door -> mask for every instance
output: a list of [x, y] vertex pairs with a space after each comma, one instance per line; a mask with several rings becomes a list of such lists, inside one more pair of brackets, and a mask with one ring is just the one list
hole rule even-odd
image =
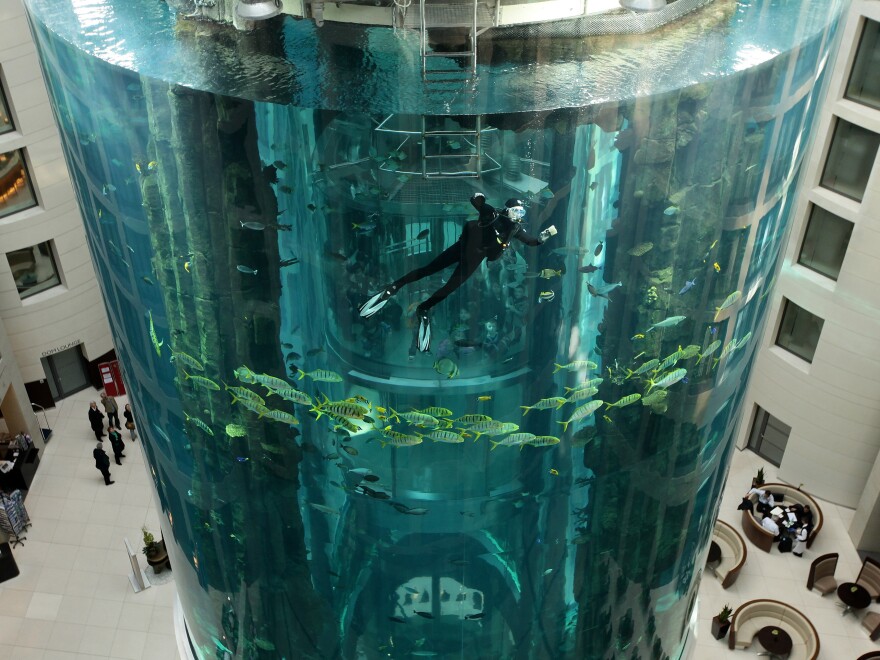
[[749, 439], [748, 447], [753, 451], [778, 467], [781, 463], [790, 433], [792, 428], [771, 415], [757, 405], [752, 428]]
[[126, 392], [122, 381], [121, 372], [118, 361], [100, 363], [98, 366], [104, 390], [110, 396], [124, 396]]
[[81, 351], [81, 344], [71, 348], [41, 359], [52, 394], [54, 399], [63, 398], [90, 386], [85, 360]]

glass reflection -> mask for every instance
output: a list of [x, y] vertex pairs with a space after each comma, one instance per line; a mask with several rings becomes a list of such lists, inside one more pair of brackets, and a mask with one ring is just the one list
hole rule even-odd
[[2, 67], [0, 67], [0, 135], [15, 130], [11, 115], [10, 108], [7, 97], [3, 76]]
[[4, 217], [36, 205], [36, 199], [28, 176], [23, 149], [10, 152], [0, 153], [0, 218]]
[[846, 252], [853, 229], [853, 224], [818, 206], [813, 205], [798, 260], [799, 263], [832, 279], [837, 280]]
[[46, 242], [31, 247], [10, 251], [6, 255], [20, 297], [24, 299], [60, 284], [60, 278], [56, 266], [51, 242]]
[[[132, 389], [160, 506], [167, 515], [163, 528], [192, 640], [200, 658], [317, 657], [517, 657], [530, 658], [677, 657], [681, 654], [753, 352], [764, 323], [799, 154], [770, 145], [797, 143], [807, 112], [784, 113], [814, 92], [789, 80], [799, 48], [756, 67], [681, 89], [584, 108], [442, 115], [442, 108], [407, 107], [393, 114], [363, 108], [343, 112], [181, 87], [105, 65], [40, 27], [41, 51], [88, 230], [89, 245], [117, 323], [114, 339]], [[480, 259], [469, 278], [431, 309], [431, 352], [418, 351], [419, 306], [450, 281], [455, 264], [398, 288], [373, 315], [361, 316], [363, 303], [452, 247], [479, 213], [470, 201], [478, 191], [499, 211], [512, 198], [523, 202], [527, 235], [558, 229], [541, 247], [513, 241], [495, 260]], [[333, 74], [346, 79], [346, 50], [338, 49]]]

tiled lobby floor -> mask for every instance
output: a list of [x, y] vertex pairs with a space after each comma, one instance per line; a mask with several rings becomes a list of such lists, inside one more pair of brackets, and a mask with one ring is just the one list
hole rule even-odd
[[[39, 469], [25, 503], [33, 524], [26, 534], [26, 542], [12, 551], [22, 574], [0, 585], [0, 660], [89, 660], [111, 658], [133, 660], [175, 660], [178, 656], [174, 635], [172, 606], [175, 595], [173, 581], [134, 594], [128, 579], [130, 568], [123, 541], [126, 536], [134, 550], [142, 548], [142, 524], [157, 534], [159, 528], [142, 453], [125, 428], [121, 433], [127, 444], [122, 467], [114, 464], [108, 442], [104, 446], [111, 458], [111, 476], [116, 483], [106, 487], [91, 455], [96, 442], [87, 420], [88, 402], [99, 398], [96, 391], [89, 389], [67, 398], [46, 413], [54, 433], [41, 458]], [[139, 559], [148, 576], [152, 573], [141, 553]], [[127, 398], [117, 398], [121, 409]]]
[[[860, 623], [863, 614], [842, 616], [836, 595], [832, 593], [823, 597], [816, 591], [808, 591], [805, 587], [810, 564], [816, 557], [829, 552], [838, 552], [840, 556], [835, 576], [838, 582], [853, 581], [861, 568], [861, 561], [847, 533], [853, 510], [828, 503], [818, 499], [824, 518], [823, 527], [811, 548], [800, 559], [789, 553], [781, 554], [774, 547], [771, 553], [764, 552], [746, 540], [748, 558], [737, 581], [727, 590], [722, 589], [718, 580], [706, 571], [699, 591], [699, 623], [695, 659], [700, 660], [753, 657], [762, 650], [756, 640], [748, 650], [731, 651], [727, 647], [727, 640], [717, 641], [710, 634], [711, 620], [727, 602], [734, 609], [749, 599], [769, 598], [789, 603], [811, 620], [820, 638], [820, 658], [831, 660], [854, 660], [866, 652], [880, 650], [880, 643], [871, 642]], [[740, 512], [736, 509], [759, 467], [764, 466], [766, 482], [778, 481], [776, 468], [750, 451], [735, 452], [720, 511], [719, 517], [740, 531]], [[869, 609], [880, 612], [880, 605], [873, 603]], [[809, 492], [809, 485], [805, 484], [803, 488]]]
[[[127, 448], [123, 466], [110, 465], [115, 484], [106, 488], [91, 456], [95, 441], [86, 419], [88, 402], [99, 397], [90, 389], [66, 399], [47, 414], [55, 433], [46, 449], [26, 503], [33, 524], [25, 544], [13, 550], [22, 575], [0, 585], [0, 660], [91, 660], [108, 658], [134, 660], [174, 660], [178, 657], [173, 634], [172, 604], [174, 597], [173, 581], [135, 595], [128, 581], [129, 568], [122, 540], [127, 536], [133, 548], [140, 548], [142, 524], [157, 532], [158, 523], [142, 455], [137, 445], [126, 440]], [[801, 560], [789, 554], [765, 553], [748, 543], [748, 560], [737, 582], [726, 592], [711, 574], [705, 575], [700, 591], [696, 660], [753, 657], [759, 650], [756, 643], [747, 651], [729, 651], [725, 642], [713, 640], [709, 631], [711, 618], [727, 603], [734, 608], [748, 600], [767, 597], [790, 603], [811, 619], [820, 636], [822, 658], [829, 660], [854, 660], [861, 654], [880, 647], [869, 640], [856, 615], [843, 617], [834, 594], [823, 597], [804, 588], [811, 559], [827, 552], [840, 552], [837, 580], [855, 579], [861, 563], [845, 530], [853, 514], [850, 509], [820, 502], [825, 519], [822, 532]], [[776, 481], [776, 469], [750, 452], [735, 452], [719, 517], [739, 529], [738, 504], [758, 467], [764, 465], [768, 482]]]

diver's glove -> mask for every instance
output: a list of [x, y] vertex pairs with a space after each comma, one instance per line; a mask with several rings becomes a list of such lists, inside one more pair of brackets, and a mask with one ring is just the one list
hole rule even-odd
[[551, 225], [551, 226], [539, 233], [539, 240], [543, 243], [547, 241], [551, 237], [557, 234], [557, 229], [556, 231], [555, 225]]

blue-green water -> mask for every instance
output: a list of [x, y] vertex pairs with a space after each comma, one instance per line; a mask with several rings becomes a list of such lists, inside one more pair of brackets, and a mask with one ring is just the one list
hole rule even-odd
[[[761, 335], [834, 18], [816, 3], [721, 4], [660, 35], [632, 38], [612, 52], [611, 41], [533, 36], [524, 43], [541, 56], [533, 68], [500, 33], [471, 94], [424, 89], [412, 60], [390, 48], [391, 31], [370, 28], [345, 45], [346, 30], [285, 19], [270, 28], [270, 39], [173, 27], [172, 16], [153, 3], [33, 3], [31, 16], [98, 273], [162, 510], [164, 532], [193, 643], [200, 658], [558, 658], [679, 657], [726, 471], [752, 356]], [[432, 352], [412, 354], [414, 307], [445, 282], [448, 271], [405, 287], [377, 316], [362, 320], [356, 310], [372, 293], [451, 246], [474, 213], [467, 200], [478, 189], [497, 207], [511, 196], [526, 199], [529, 232], [555, 225], [560, 232], [538, 249], [514, 244], [500, 261], [485, 265], [434, 311]], [[424, 177], [439, 161], [423, 155], [441, 155], [445, 170], [481, 168], [480, 179]], [[506, 447], [511, 431], [541, 437]]]

